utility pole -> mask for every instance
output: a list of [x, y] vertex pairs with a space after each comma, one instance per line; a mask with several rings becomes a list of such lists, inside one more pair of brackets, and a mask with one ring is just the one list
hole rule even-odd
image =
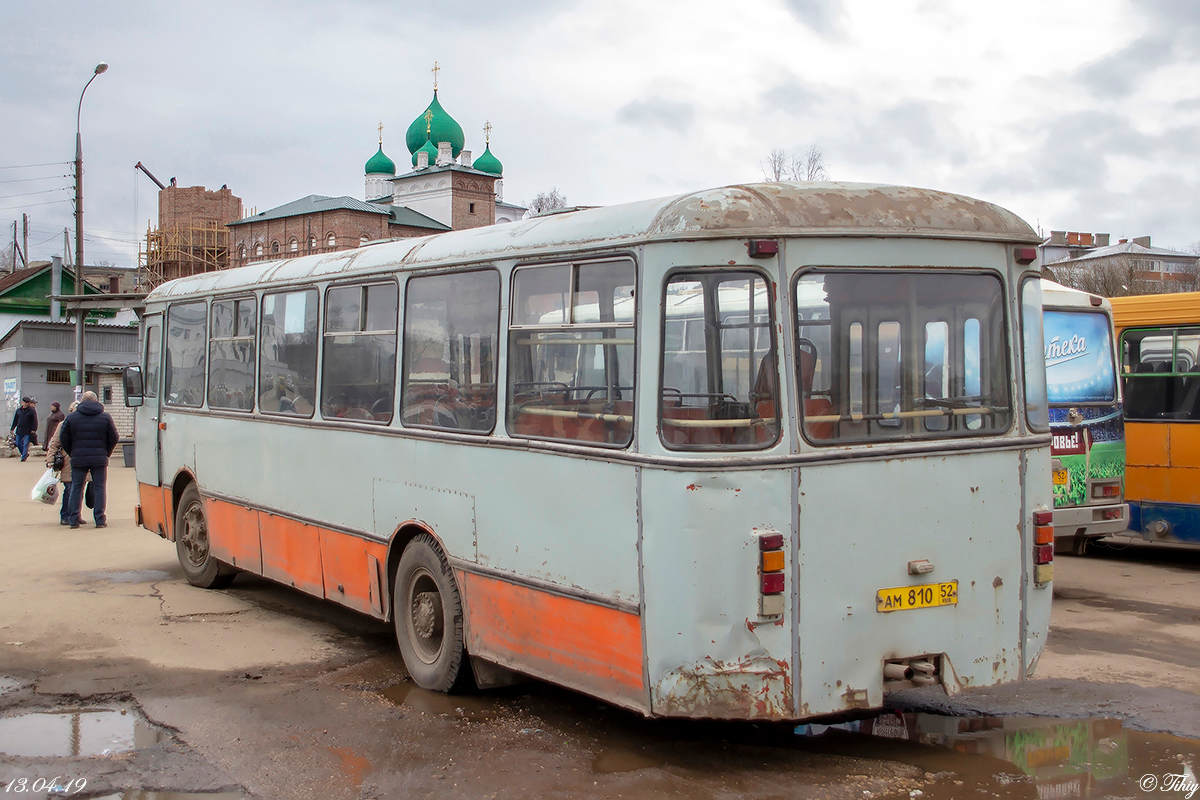
[[86, 312], [82, 305], [84, 289], [83, 269], [84, 265], [83, 230], [83, 193], [82, 178], [83, 174], [81, 132], [81, 109], [84, 96], [92, 81], [108, 69], [107, 63], [102, 62], [94, 68], [94, 73], [82, 90], [77, 108], [77, 127], [75, 169], [75, 216], [76, 230], [75, 263], [75, 292], [79, 306], [76, 315], [76, 366], [75, 399], [79, 399], [84, 391], [85, 371], [85, 320]]
[[28, 266], [29, 253], [28, 246], [29, 219], [27, 214], [23, 213], [22, 216], [23, 227], [22, 248], [24, 265]]

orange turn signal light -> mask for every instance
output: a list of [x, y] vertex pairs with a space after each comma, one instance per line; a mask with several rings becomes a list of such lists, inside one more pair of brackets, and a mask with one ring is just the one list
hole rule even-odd
[[1037, 526], [1035, 529], [1035, 544], [1040, 545], [1052, 544], [1054, 540], [1054, 530], [1052, 526]]
[[762, 553], [762, 570], [764, 573], [777, 572], [784, 570], [785, 566], [785, 559], [783, 550], [777, 550]]

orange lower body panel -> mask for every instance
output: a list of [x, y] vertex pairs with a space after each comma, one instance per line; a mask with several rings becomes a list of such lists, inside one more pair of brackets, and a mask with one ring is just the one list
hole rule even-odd
[[[486, 659], [632, 708], [647, 711], [647, 694], [643, 674], [643, 645], [639, 615], [486, 576], [455, 571], [463, 599], [467, 650]], [[210, 545], [215, 556], [226, 563], [382, 619], [387, 610], [387, 544], [235, 503], [205, 497]], [[172, 504], [168, 489], [140, 484], [139, 495], [145, 527], [171, 532], [168, 517]]]
[[172, 521], [170, 517], [172, 506], [169, 489], [165, 487], [158, 487], [143, 483], [138, 483], [138, 496], [141, 509], [142, 525], [152, 532], [158, 533], [173, 541]]
[[630, 613], [476, 574], [455, 571], [464, 601], [468, 652], [632, 708], [644, 709], [648, 700], [643, 677], [643, 651], [640, 616]]

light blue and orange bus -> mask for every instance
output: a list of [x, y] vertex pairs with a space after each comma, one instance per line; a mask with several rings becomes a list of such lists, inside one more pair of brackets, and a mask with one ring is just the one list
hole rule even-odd
[[649, 715], [741, 719], [796, 719], [875, 707], [894, 689], [940, 684], [949, 692], [1022, 679], [1034, 671], [1048, 631], [1053, 576], [1052, 501], [1037, 235], [1024, 221], [996, 205], [944, 192], [881, 185], [767, 183], [728, 187], [198, 275], [162, 284], [145, 301], [143, 367], [128, 374], [128, 398], [137, 408], [136, 459], [140, 524], [175, 543], [185, 576], [197, 586], [222, 587], [244, 570], [394, 623], [404, 663], [417, 685], [443, 691], [532, 675]]
[[1055, 508], [1054, 517], [1056, 547], [1082, 554], [1089, 540], [1126, 531], [1129, 521], [1128, 506], [1124, 501], [1125, 437], [1111, 307], [1107, 299], [1044, 280], [1043, 293], [1046, 369], [1052, 440], [1052, 468]]
[[1200, 292], [1113, 298], [1112, 305], [1122, 356], [1128, 462], [1125, 492], [1130, 504], [1130, 534], [1155, 542], [1200, 544]]

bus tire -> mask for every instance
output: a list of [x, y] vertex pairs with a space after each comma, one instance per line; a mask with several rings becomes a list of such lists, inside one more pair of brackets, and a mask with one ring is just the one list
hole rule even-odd
[[181, 496], [176, 515], [175, 526], [175, 539], [178, 558], [186, 579], [194, 586], [211, 589], [227, 588], [236, 575], [236, 571], [220, 562], [212, 555], [206, 515], [200, 494], [195, 484], [190, 484]]
[[448, 692], [464, 688], [470, 674], [464, 642], [462, 603], [451, 568], [431, 536], [422, 533], [409, 542], [403, 551], [396, 574], [393, 595], [393, 617], [398, 643], [407, 671], [417, 685], [426, 690]]

